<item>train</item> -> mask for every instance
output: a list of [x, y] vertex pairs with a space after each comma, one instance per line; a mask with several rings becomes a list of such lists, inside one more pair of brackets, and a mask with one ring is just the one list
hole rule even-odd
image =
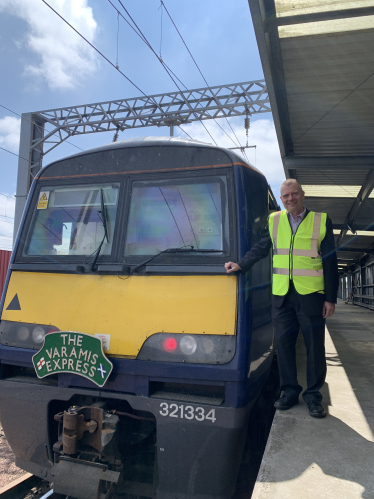
[[224, 262], [239, 260], [260, 238], [269, 213], [278, 207], [264, 174], [231, 150], [182, 138], [146, 137], [116, 142], [55, 161], [42, 169], [33, 180], [13, 250], [0, 305], [0, 420], [18, 467], [53, 483], [53, 492], [80, 499], [106, 498], [113, 492], [166, 499], [230, 499], [233, 494], [252, 410], [269, 376], [274, 354], [271, 312], [271, 259], [266, 257], [245, 274], [226, 274]]

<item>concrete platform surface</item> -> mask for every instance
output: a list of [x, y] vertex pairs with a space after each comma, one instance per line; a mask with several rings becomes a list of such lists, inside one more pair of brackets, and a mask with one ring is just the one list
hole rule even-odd
[[[326, 341], [326, 352], [328, 368], [327, 381], [322, 391], [325, 405], [328, 409], [328, 416], [322, 420], [310, 417], [306, 405], [300, 397], [300, 404], [287, 411], [276, 412], [256, 484], [251, 499], [346, 499], [354, 499], [359, 498], [374, 499], [374, 362], [374, 312], [358, 306], [347, 305], [340, 299], [335, 314], [327, 320]], [[301, 334], [297, 345], [299, 380], [301, 385], [306, 388], [305, 375], [306, 362], [304, 344]]]

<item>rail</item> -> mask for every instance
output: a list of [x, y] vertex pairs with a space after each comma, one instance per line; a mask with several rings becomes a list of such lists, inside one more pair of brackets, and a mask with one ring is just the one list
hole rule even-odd
[[46, 487], [48, 482], [45, 482], [40, 478], [29, 473], [26, 474], [15, 480], [0, 489], [0, 495], [1, 499], [23, 499], [27, 493], [31, 491], [35, 487], [39, 487], [44, 483]]

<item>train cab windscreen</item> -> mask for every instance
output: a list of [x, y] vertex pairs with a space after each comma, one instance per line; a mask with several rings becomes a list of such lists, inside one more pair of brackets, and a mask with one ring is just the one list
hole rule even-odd
[[63, 255], [91, 255], [98, 247], [105, 235], [104, 217], [107, 230], [107, 235], [102, 246], [101, 254], [107, 255], [111, 253], [120, 187], [119, 183], [106, 183], [106, 184], [63, 186], [54, 187], [50, 186], [43, 187], [39, 194], [33, 222], [27, 238], [28, 243], [24, 246], [24, 256]]
[[226, 182], [226, 176], [212, 176], [203, 178], [142, 181], [133, 182], [130, 209], [125, 244], [125, 256], [136, 255], [152, 255], [170, 248], [178, 248], [192, 246], [196, 249], [210, 249], [223, 252], [225, 248], [225, 241], [228, 241], [228, 210]]

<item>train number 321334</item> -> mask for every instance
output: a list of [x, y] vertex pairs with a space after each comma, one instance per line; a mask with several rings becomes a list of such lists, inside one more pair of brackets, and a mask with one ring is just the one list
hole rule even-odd
[[204, 407], [195, 407], [188, 405], [178, 405], [174, 403], [169, 404], [165, 402], [160, 404], [160, 410], [159, 412], [161, 416], [165, 416], [177, 418], [183, 418], [189, 420], [195, 420], [199, 421], [210, 420], [213, 424], [216, 420], [215, 413], [215, 409], [211, 409], [206, 413]]

